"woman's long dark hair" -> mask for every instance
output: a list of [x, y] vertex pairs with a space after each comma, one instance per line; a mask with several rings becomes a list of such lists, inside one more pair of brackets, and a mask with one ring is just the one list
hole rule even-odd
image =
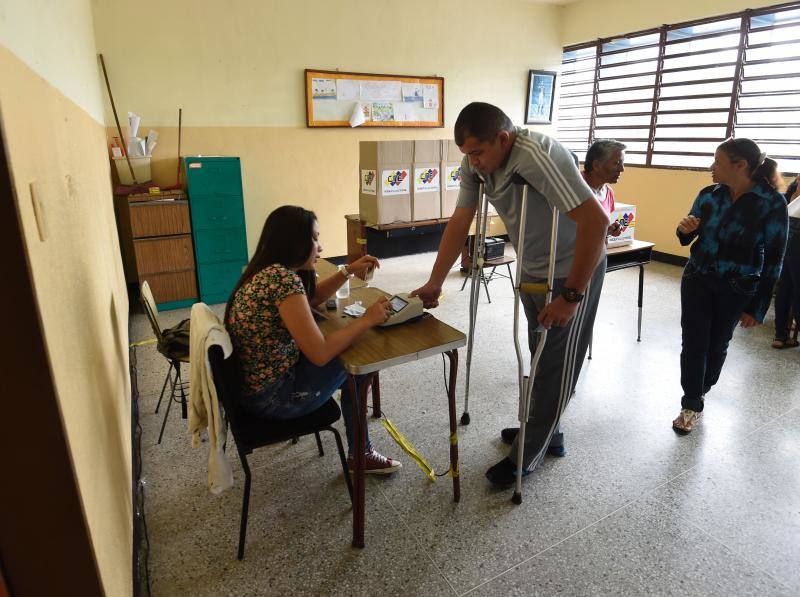
[[[240, 288], [256, 274], [267, 266], [278, 263], [288, 268], [296, 268], [304, 264], [310, 256], [313, 246], [314, 224], [317, 218], [313, 212], [298, 206], [283, 206], [274, 210], [267, 218], [254, 254], [232, 292], [226, 306], [224, 323], [227, 325], [231, 308], [236, 294]], [[309, 297], [313, 297], [316, 286], [316, 275], [314, 271], [297, 270], [297, 273], [303, 282]]]
[[773, 182], [775, 178], [777, 170], [777, 163], [772, 159], [766, 156], [755, 142], [746, 138], [730, 138], [718, 146], [734, 163], [743, 160], [747, 162], [749, 175], [753, 182], [758, 183], [762, 182], [767, 184], [771, 188], [775, 188]]

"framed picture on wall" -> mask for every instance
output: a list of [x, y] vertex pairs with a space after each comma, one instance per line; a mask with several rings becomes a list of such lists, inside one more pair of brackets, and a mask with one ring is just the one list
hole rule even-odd
[[530, 70], [527, 95], [525, 124], [549, 124], [552, 122], [553, 100], [555, 86], [556, 72], [535, 70]]

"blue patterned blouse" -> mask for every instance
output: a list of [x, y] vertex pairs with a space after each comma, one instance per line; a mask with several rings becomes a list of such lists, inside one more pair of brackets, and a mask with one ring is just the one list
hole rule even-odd
[[701, 190], [688, 214], [701, 219], [701, 224], [695, 232], [686, 235], [677, 230], [677, 235], [682, 245], [688, 245], [696, 238], [690, 252], [689, 266], [698, 272], [728, 279], [749, 279], [755, 282], [755, 293], [744, 311], [762, 323], [770, 304], [773, 288], [779, 276], [786, 245], [788, 225], [787, 205], [784, 196], [765, 183], [759, 183], [733, 203], [728, 187], [720, 184], [709, 186]]

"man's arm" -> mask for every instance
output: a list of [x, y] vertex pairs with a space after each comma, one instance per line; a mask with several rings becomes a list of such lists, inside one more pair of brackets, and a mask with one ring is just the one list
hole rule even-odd
[[603, 208], [594, 197], [565, 214], [577, 224], [575, 254], [571, 269], [565, 282], [567, 287], [583, 292], [588, 284], [603, 254], [608, 226], [608, 216]]
[[425, 285], [413, 291], [410, 296], [420, 296], [426, 309], [438, 306], [438, 299], [441, 293], [441, 286], [456, 259], [460, 254], [477, 209], [476, 207], [457, 207], [445, 228], [434, 265], [428, 281]]
[[[564, 285], [568, 288], [572, 288], [583, 294], [603, 254], [608, 226], [608, 217], [605, 211], [595, 198], [591, 198], [565, 214], [577, 224], [575, 248], [575, 254], [571, 268]], [[539, 312], [538, 321], [548, 330], [552, 325], [565, 326], [577, 311], [578, 303], [569, 303], [561, 296], [557, 296]]]

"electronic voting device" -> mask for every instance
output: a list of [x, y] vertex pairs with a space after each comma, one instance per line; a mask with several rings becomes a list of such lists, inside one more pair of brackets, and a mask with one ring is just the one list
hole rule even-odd
[[420, 298], [416, 297], [410, 298], [406, 292], [392, 296], [388, 301], [390, 314], [388, 320], [380, 325], [382, 327], [387, 327], [399, 324], [420, 317], [424, 314], [423, 304]]

